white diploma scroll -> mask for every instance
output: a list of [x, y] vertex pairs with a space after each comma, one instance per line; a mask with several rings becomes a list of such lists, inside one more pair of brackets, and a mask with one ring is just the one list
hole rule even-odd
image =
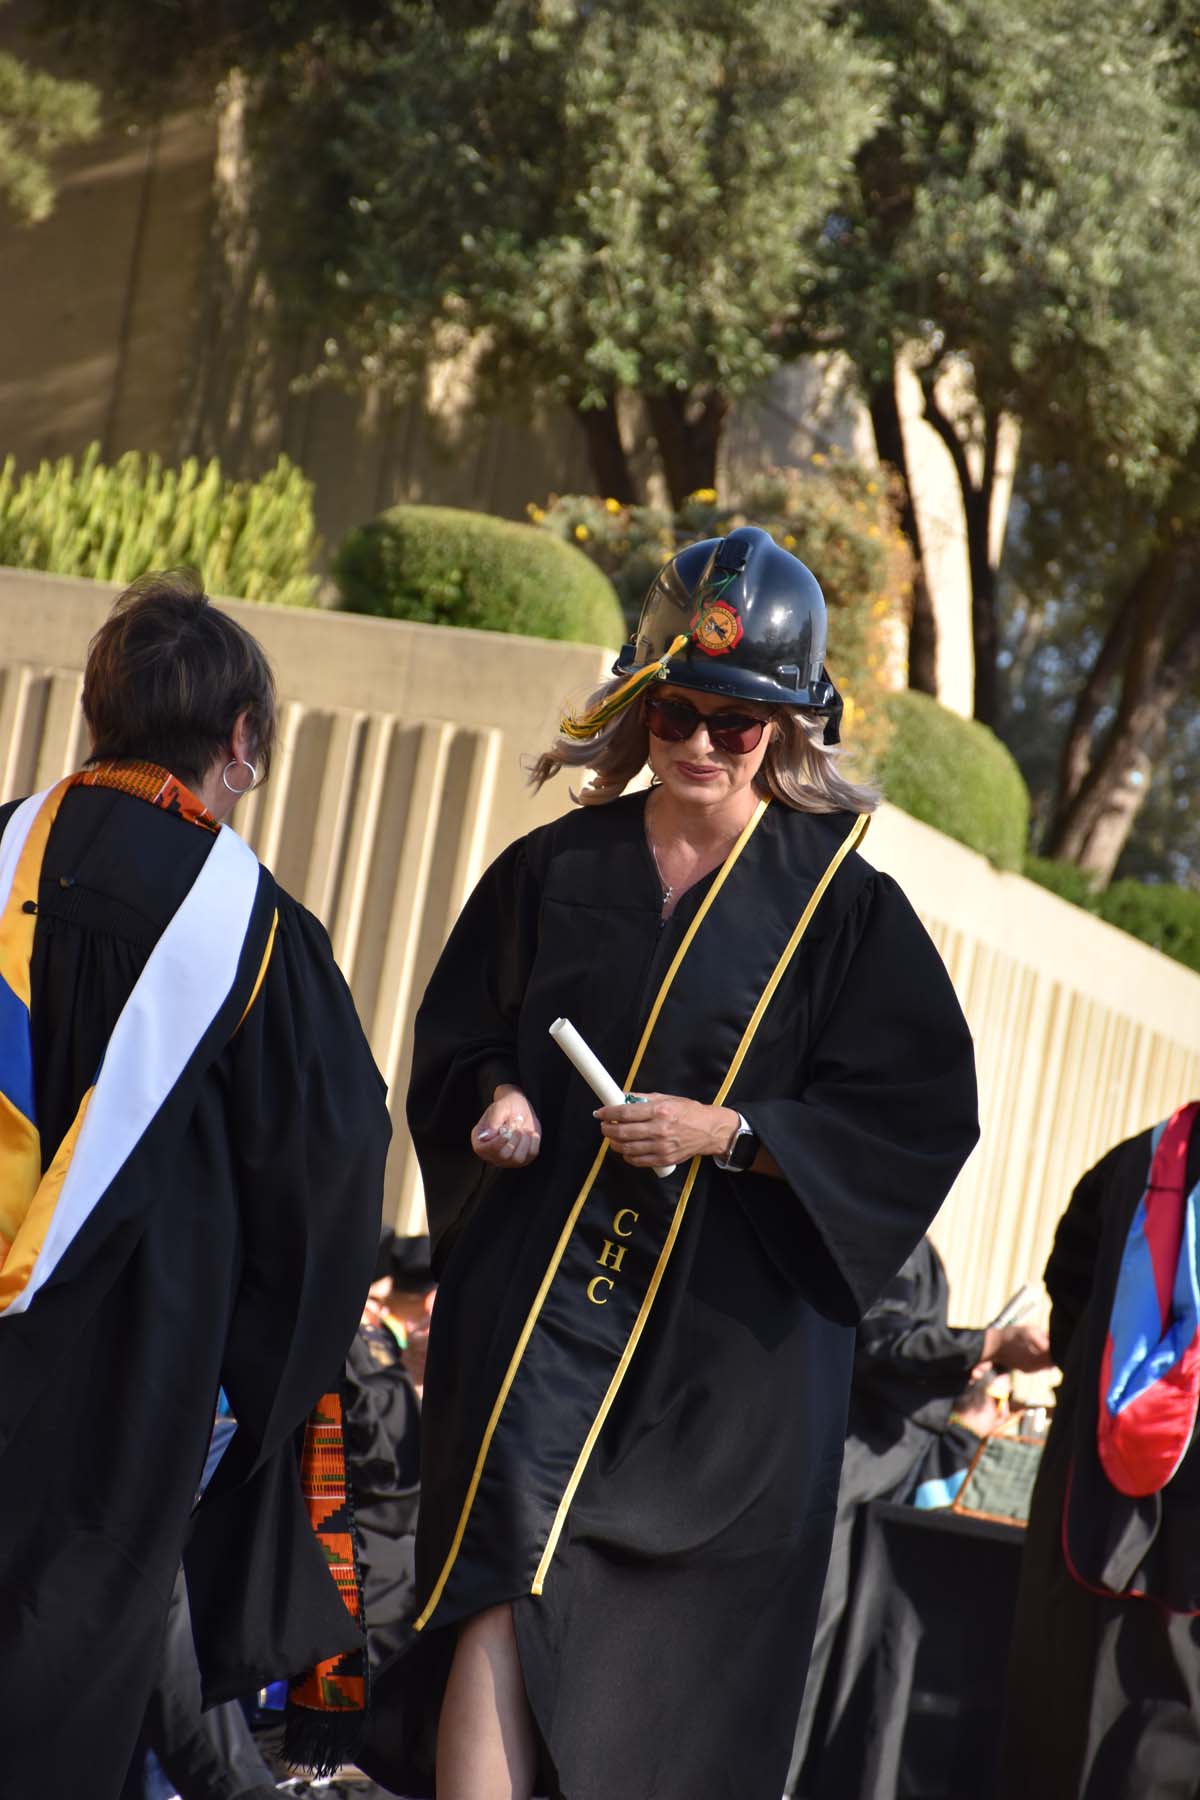
[[990, 1324], [990, 1328], [1006, 1328], [1019, 1322], [1037, 1309], [1040, 1297], [1040, 1291], [1037, 1285], [1025, 1282], [1005, 1304]]
[[[567, 1018], [559, 1018], [549, 1027], [549, 1033], [585, 1081], [602, 1105], [611, 1106], [624, 1104], [628, 1097]], [[675, 1169], [674, 1164], [654, 1168], [654, 1173], [661, 1178], [669, 1176]]]

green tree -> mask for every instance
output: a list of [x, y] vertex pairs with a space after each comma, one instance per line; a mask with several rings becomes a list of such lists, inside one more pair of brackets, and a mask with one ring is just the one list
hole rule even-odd
[[[993, 725], [999, 717], [997, 563], [991, 527], [1001, 420], [1010, 416], [1041, 454], [1102, 464], [1145, 493], [1163, 492], [1194, 429], [1200, 370], [1200, 253], [1191, 226], [1200, 198], [1197, 114], [1187, 90], [1187, 23], [1157, 0], [1019, 0], [1002, 8], [984, 0], [848, 0], [837, 17], [854, 26], [867, 53], [889, 57], [893, 69], [886, 120], [859, 151], [845, 211], [826, 230], [824, 275], [811, 292], [807, 343], [836, 342], [850, 350], [869, 398], [880, 450], [907, 478], [895, 404], [895, 359], [906, 350], [916, 354], [927, 416], [954, 463], [966, 519], [976, 668], [976, 715]], [[918, 610], [913, 679], [930, 687], [930, 620]], [[940, 378], [954, 369], [965, 377], [974, 406], [952, 412]], [[919, 557], [921, 548], [911, 510], [903, 520]]]
[[52, 211], [55, 191], [51, 163], [57, 149], [93, 137], [99, 125], [98, 91], [88, 83], [63, 80], [35, 68], [9, 51], [0, 50], [0, 198], [19, 219], [34, 224]]
[[283, 54], [319, 44], [332, 33], [368, 34], [388, 12], [387, 0], [192, 0], [161, 0], [152, 13], [142, 0], [30, 0], [33, 19], [60, 59], [80, 70], [102, 75], [107, 100], [124, 113], [157, 116], [167, 107], [206, 102], [234, 68], [250, 73], [273, 66]]
[[606, 0], [505, 0], [473, 18], [396, 0], [386, 31], [367, 37], [344, 35], [286, 59], [260, 92], [258, 156], [266, 247], [281, 298], [329, 339], [327, 365], [344, 376], [410, 386], [455, 349], [470, 362], [476, 405], [562, 401], [586, 428], [598, 487], [624, 501], [635, 497], [614, 414], [621, 389], [642, 394], [674, 499], [713, 484], [720, 431], [732, 399], [767, 376], [784, 351], [800, 285], [858, 146], [875, 121], [880, 73], [874, 58], [826, 20], [826, 6], [782, 7], [777, 0]]
[[1008, 633], [1004, 671], [1009, 691], [1006, 730], [1035, 793], [1035, 817], [1045, 854], [1077, 865], [1103, 886], [1115, 872], [1200, 877], [1188, 815], [1200, 775], [1195, 753], [1200, 725], [1200, 609], [1195, 598], [1200, 570], [1200, 441], [1195, 441], [1162, 496], [1153, 499], [1121, 483], [1118, 470], [1088, 473], [1064, 462], [1046, 466], [1030, 459], [1021, 477], [1018, 516], [1004, 582]]

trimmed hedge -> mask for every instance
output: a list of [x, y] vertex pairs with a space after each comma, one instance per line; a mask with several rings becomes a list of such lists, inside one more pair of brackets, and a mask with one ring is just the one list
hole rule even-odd
[[1030, 855], [1025, 862], [1025, 876], [1192, 969], [1200, 973], [1200, 893], [1172, 884], [1150, 884], [1128, 879], [1117, 881], [1105, 890], [1096, 891], [1086, 873], [1072, 865]]
[[577, 549], [532, 526], [454, 508], [402, 504], [350, 532], [339, 547], [332, 567], [345, 610], [419, 622], [474, 628], [617, 647], [625, 636], [620, 606], [611, 582]]
[[889, 695], [886, 706], [893, 729], [877, 777], [886, 800], [987, 857], [996, 867], [1007, 870], [1021, 869], [1028, 833], [1030, 795], [1011, 753], [987, 727], [951, 712], [923, 693], [906, 690]]
[[92, 444], [77, 465], [70, 455], [19, 476], [11, 455], [0, 468], [0, 564], [126, 584], [150, 570], [183, 565], [197, 569], [209, 592], [247, 600], [302, 605], [315, 604], [317, 581], [311, 567], [318, 547], [313, 520], [311, 483], [284, 457], [258, 480], [231, 481], [215, 458], [204, 464], [191, 457], [175, 468], [154, 457], [130, 451], [109, 466], [101, 461], [99, 444]]

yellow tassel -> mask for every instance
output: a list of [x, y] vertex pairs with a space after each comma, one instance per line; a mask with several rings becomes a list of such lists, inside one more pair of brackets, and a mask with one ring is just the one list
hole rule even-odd
[[669, 661], [689, 643], [689, 634], [681, 634], [675, 638], [663, 656], [635, 671], [601, 701], [579, 714], [566, 714], [560, 722], [560, 734], [575, 741], [585, 740], [595, 735], [645, 690], [652, 682], [667, 679]]

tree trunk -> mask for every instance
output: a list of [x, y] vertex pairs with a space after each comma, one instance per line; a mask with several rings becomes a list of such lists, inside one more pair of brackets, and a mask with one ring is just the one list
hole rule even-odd
[[640, 498], [619, 430], [615, 401], [610, 401], [601, 406], [575, 407], [575, 414], [584, 433], [595, 492], [603, 498], [614, 498], [624, 505], [635, 505]]
[[967, 508], [967, 531], [971, 592], [971, 607], [974, 662], [974, 717], [995, 730], [999, 723], [999, 629], [997, 611], [997, 571], [990, 554], [990, 522], [994, 472], [993, 466], [980, 487], [972, 491]]
[[889, 359], [887, 372], [870, 391], [869, 402], [877, 455], [881, 462], [890, 466], [900, 479], [903, 498], [898, 523], [913, 555], [912, 595], [908, 647], [908, 686], [937, 698], [937, 621], [926, 577], [919, 522], [913, 505], [908, 462], [897, 401], [894, 360]]
[[1146, 562], [1122, 609], [1130, 611], [1129, 641], [1116, 716], [1073, 798], [1061, 809], [1046, 845], [1049, 854], [1087, 869], [1107, 882], [1118, 859], [1146, 792], [1153, 767], [1165, 745], [1169, 714], [1200, 669], [1200, 618], [1195, 611], [1191, 590], [1194, 567], [1200, 555], [1199, 535], [1158, 546]]
[[963, 503], [967, 541], [974, 661], [974, 717], [995, 730], [999, 716], [998, 664], [997, 571], [991, 556], [990, 527], [998, 457], [1000, 413], [983, 408], [982, 466], [978, 483], [972, 477], [966, 447], [950, 417], [943, 409], [935, 394], [936, 369], [921, 372], [925, 417], [938, 434], [951, 456]]
[[1091, 765], [1095, 723], [1112, 683], [1118, 678], [1128, 645], [1136, 613], [1136, 589], [1130, 592], [1119, 606], [1076, 701], [1061, 752], [1054, 808], [1045, 837], [1045, 854], [1053, 855], [1052, 845], [1063, 830], [1069, 809], [1077, 797]]
[[673, 505], [678, 509], [696, 490], [715, 489], [717, 461], [721, 432], [730, 407], [729, 397], [719, 390], [688, 392], [673, 391], [643, 396]]

